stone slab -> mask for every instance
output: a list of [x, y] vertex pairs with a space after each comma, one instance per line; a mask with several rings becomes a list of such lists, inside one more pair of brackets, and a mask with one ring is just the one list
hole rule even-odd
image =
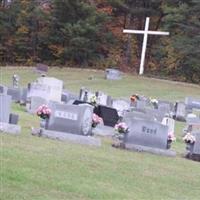
[[0, 132], [3, 132], [11, 134], [16, 135], [20, 134], [21, 130], [21, 127], [19, 125], [11, 124], [0, 122]]
[[165, 156], [174, 157], [176, 156], [176, 152], [175, 152], [171, 150], [166, 150], [155, 148], [153, 148], [145, 146], [138, 145], [132, 144], [125, 144], [125, 148], [132, 151], [145, 152], [146, 152], [158, 155]]
[[56, 131], [52, 131], [43, 129], [41, 131], [41, 136], [46, 137], [52, 139], [57, 139], [63, 141], [67, 141], [79, 144], [87, 145], [91, 146], [95, 146], [100, 147], [101, 145], [101, 140], [99, 138], [95, 138], [92, 136], [84, 136], [75, 134], [60, 132]]

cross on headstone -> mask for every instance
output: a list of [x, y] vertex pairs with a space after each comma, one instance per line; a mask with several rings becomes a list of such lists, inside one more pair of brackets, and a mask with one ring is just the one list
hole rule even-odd
[[150, 19], [148, 16], [146, 19], [145, 26], [145, 30], [134, 30], [124, 29], [123, 32], [124, 33], [142, 34], [144, 35], [143, 40], [143, 45], [142, 49], [141, 58], [140, 66], [139, 75], [142, 75], [144, 71], [145, 54], [146, 52], [147, 43], [148, 35], [169, 35], [169, 32], [154, 31], [150, 31], [149, 28], [149, 23]]

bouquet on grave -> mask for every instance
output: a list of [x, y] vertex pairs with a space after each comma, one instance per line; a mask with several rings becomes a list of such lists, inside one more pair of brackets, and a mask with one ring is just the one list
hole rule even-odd
[[97, 103], [97, 98], [94, 94], [89, 100], [89, 104], [90, 103], [95, 106]]
[[132, 95], [131, 95], [130, 99], [132, 103], [137, 102], [135, 101], [139, 100], [139, 95], [138, 94], [134, 94]]
[[189, 132], [187, 133], [186, 134], [183, 138], [183, 141], [186, 143], [190, 144], [194, 144], [196, 140], [195, 136], [194, 136]]
[[167, 149], [170, 149], [171, 145], [172, 142], [176, 141], [176, 136], [175, 138], [174, 133], [168, 133], [167, 144]]
[[128, 127], [125, 122], [120, 122], [116, 124], [114, 128], [118, 135], [119, 134], [123, 134], [128, 133]]
[[40, 106], [39, 106], [36, 112], [37, 116], [38, 116], [43, 119], [48, 119], [50, 117], [51, 113], [51, 109], [47, 107], [49, 106], [45, 105], [42, 105]]
[[95, 128], [98, 124], [103, 123], [103, 119], [94, 113], [93, 112], [92, 121], [92, 127]]
[[176, 141], [176, 136], [175, 138], [174, 133], [168, 133], [168, 137], [167, 141], [170, 143]]
[[154, 108], [158, 108], [158, 100], [154, 98], [150, 98], [150, 102], [153, 106]]

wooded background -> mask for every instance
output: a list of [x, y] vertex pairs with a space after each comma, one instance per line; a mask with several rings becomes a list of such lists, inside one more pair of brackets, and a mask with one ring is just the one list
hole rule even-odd
[[122, 70], [137, 73], [139, 67], [143, 37], [142, 35], [124, 34], [122, 29], [144, 29], [145, 18], [150, 16], [150, 30], [161, 30], [170, 32], [170, 36], [163, 37], [155, 36], [149, 36], [145, 67], [145, 74], [158, 77], [167, 77], [172, 79], [196, 83], [200, 83], [200, 0], [0, 0], [0, 64], [4, 66], [7, 65], [28, 65], [32, 66], [37, 63], [45, 63], [52, 66], [73, 67], [86, 67], [102, 69], [113, 66]]

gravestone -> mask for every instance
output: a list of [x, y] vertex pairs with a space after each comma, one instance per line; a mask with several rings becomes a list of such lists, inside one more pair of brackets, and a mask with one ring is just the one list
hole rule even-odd
[[7, 94], [11, 96], [12, 97], [12, 101], [16, 102], [20, 102], [22, 94], [22, 90], [21, 89], [16, 87], [17, 88], [8, 88]]
[[137, 109], [144, 110], [146, 106], [146, 101], [138, 100], [136, 101], [136, 105], [135, 105]]
[[184, 102], [176, 102], [175, 107], [175, 118], [178, 122], [179, 121], [185, 122], [186, 120], [186, 114], [187, 116], [186, 110], [186, 106]]
[[19, 115], [11, 113], [9, 117], [9, 124], [15, 124], [16, 125], [17, 124], [19, 119]]
[[61, 101], [65, 103], [69, 102], [70, 100], [74, 100], [78, 99], [78, 95], [75, 94], [66, 90], [63, 90], [61, 97]]
[[93, 97], [96, 96], [95, 93], [94, 93], [89, 90], [85, 88], [82, 88], [80, 89], [79, 100], [86, 102], [90, 102]]
[[42, 97], [37, 96], [33, 96], [30, 98], [30, 102], [27, 102], [26, 107], [26, 108], [28, 112], [33, 114], [36, 113], [36, 109], [37, 110], [39, 106], [44, 105], [42, 104], [47, 105], [48, 103], [48, 101]]
[[187, 150], [186, 157], [193, 160], [200, 161], [200, 131], [193, 131], [192, 134], [195, 138], [195, 143], [191, 144], [189, 142], [186, 147]]
[[51, 90], [50, 86], [35, 82], [32, 83], [28, 85], [28, 89], [27, 98], [31, 99], [29, 98], [34, 97], [42, 97], [46, 99], [47, 101], [49, 98], [48, 99], [50, 91]]
[[174, 135], [175, 125], [175, 120], [171, 118], [167, 117], [164, 117], [162, 121], [162, 124], [168, 126], [168, 135]]
[[61, 102], [61, 97], [63, 85], [63, 82], [57, 79], [50, 77], [41, 77], [37, 79], [37, 81], [32, 83], [28, 85], [27, 100], [30, 104], [31, 98], [32, 97], [41, 97], [47, 101], [47, 102], [50, 101]]
[[196, 130], [200, 130], [200, 118], [196, 117], [192, 117], [194, 118], [186, 118], [186, 129], [185, 127], [184, 132], [191, 132]]
[[0, 94], [0, 132], [3, 132], [13, 134], [19, 134], [21, 131], [21, 127], [15, 124], [18, 122], [18, 116], [10, 113], [11, 109], [11, 96], [7, 95], [4, 95]]
[[196, 99], [192, 97], [186, 97], [185, 100], [186, 107], [189, 109], [196, 109], [194, 108], [199, 109], [200, 109], [200, 99]]
[[104, 125], [114, 127], [117, 122], [118, 122], [119, 118], [118, 114], [116, 109], [105, 106], [100, 105], [94, 108], [94, 113], [96, 114], [103, 119]]
[[61, 102], [61, 98], [63, 87], [63, 81], [60, 80], [53, 77], [41, 77], [37, 79], [37, 81], [39, 84], [46, 85], [48, 86], [50, 91], [49, 90], [48, 96], [48, 100], [56, 101], [57, 102]]
[[38, 73], [42, 74], [46, 74], [48, 71], [48, 66], [44, 64], [40, 63], [38, 63], [35, 68], [35, 71]]
[[175, 115], [174, 114], [174, 107], [173, 103], [167, 101], [159, 100], [158, 103], [158, 110], [163, 113], [168, 114], [171, 116]]
[[161, 112], [157, 109], [146, 108], [144, 111], [145, 113], [148, 117], [152, 117], [152, 119], [156, 119], [157, 121], [162, 122], [162, 121], [165, 116], [165, 112]]
[[118, 113], [118, 115], [122, 117], [124, 114], [124, 112], [130, 109], [130, 102], [122, 99], [115, 99], [117, 100], [113, 100], [113, 102], [112, 107], [116, 109]]
[[92, 120], [93, 110], [92, 106], [86, 105], [69, 105], [56, 103], [52, 104], [50, 102], [49, 106], [52, 111], [50, 117], [45, 126], [45, 129], [41, 129], [40, 134], [41, 136], [64, 141], [69, 141], [75, 143], [94, 146], [101, 146], [101, 140], [92, 136], [88, 136], [92, 134], [91, 129], [92, 131]]
[[123, 140], [125, 148], [132, 150], [141, 151], [146, 151], [152, 153], [163, 155], [171, 156], [175, 156], [175, 152], [173, 152], [167, 149], [168, 131], [168, 127], [157, 122], [151, 121], [144, 119], [137, 119], [133, 118], [133, 119], [126, 120], [125, 123], [128, 125], [129, 129], [128, 133], [126, 134]]
[[112, 100], [111, 96], [107, 96], [109, 95], [102, 93], [104, 92], [98, 91], [96, 92], [97, 102], [99, 105], [102, 105], [110, 107], [112, 106]]
[[27, 100], [28, 89], [26, 88], [22, 88], [22, 90], [20, 100], [20, 104], [26, 104]]
[[129, 111], [125, 111], [124, 114], [123, 118], [125, 121], [129, 119], [130, 119], [130, 120], [134, 118], [137, 119], [144, 119], [152, 121], [153, 121], [157, 120], [152, 116], [148, 115], [146, 115], [145, 111], [142, 111], [137, 109], [133, 109]]
[[7, 95], [4, 95], [0, 94], [0, 122], [10, 123], [9, 122], [9, 117], [11, 109], [11, 96]]
[[7, 87], [3, 85], [0, 85], [0, 94], [2, 94], [6, 95], [7, 93]]
[[105, 76], [107, 80], [118, 80], [122, 79], [121, 74], [121, 72], [120, 71], [116, 69], [109, 68], [105, 70]]
[[54, 105], [50, 105], [52, 112], [49, 120], [47, 125], [47, 129], [49, 130], [63, 132], [81, 135], [89, 135], [91, 134], [92, 120], [93, 109], [90, 105], [84, 106], [69, 105], [61, 104], [52, 104]]
[[193, 133], [196, 139], [196, 140], [194, 144], [193, 152], [191, 153], [199, 155], [200, 158], [200, 132], [199, 131], [195, 133]]

